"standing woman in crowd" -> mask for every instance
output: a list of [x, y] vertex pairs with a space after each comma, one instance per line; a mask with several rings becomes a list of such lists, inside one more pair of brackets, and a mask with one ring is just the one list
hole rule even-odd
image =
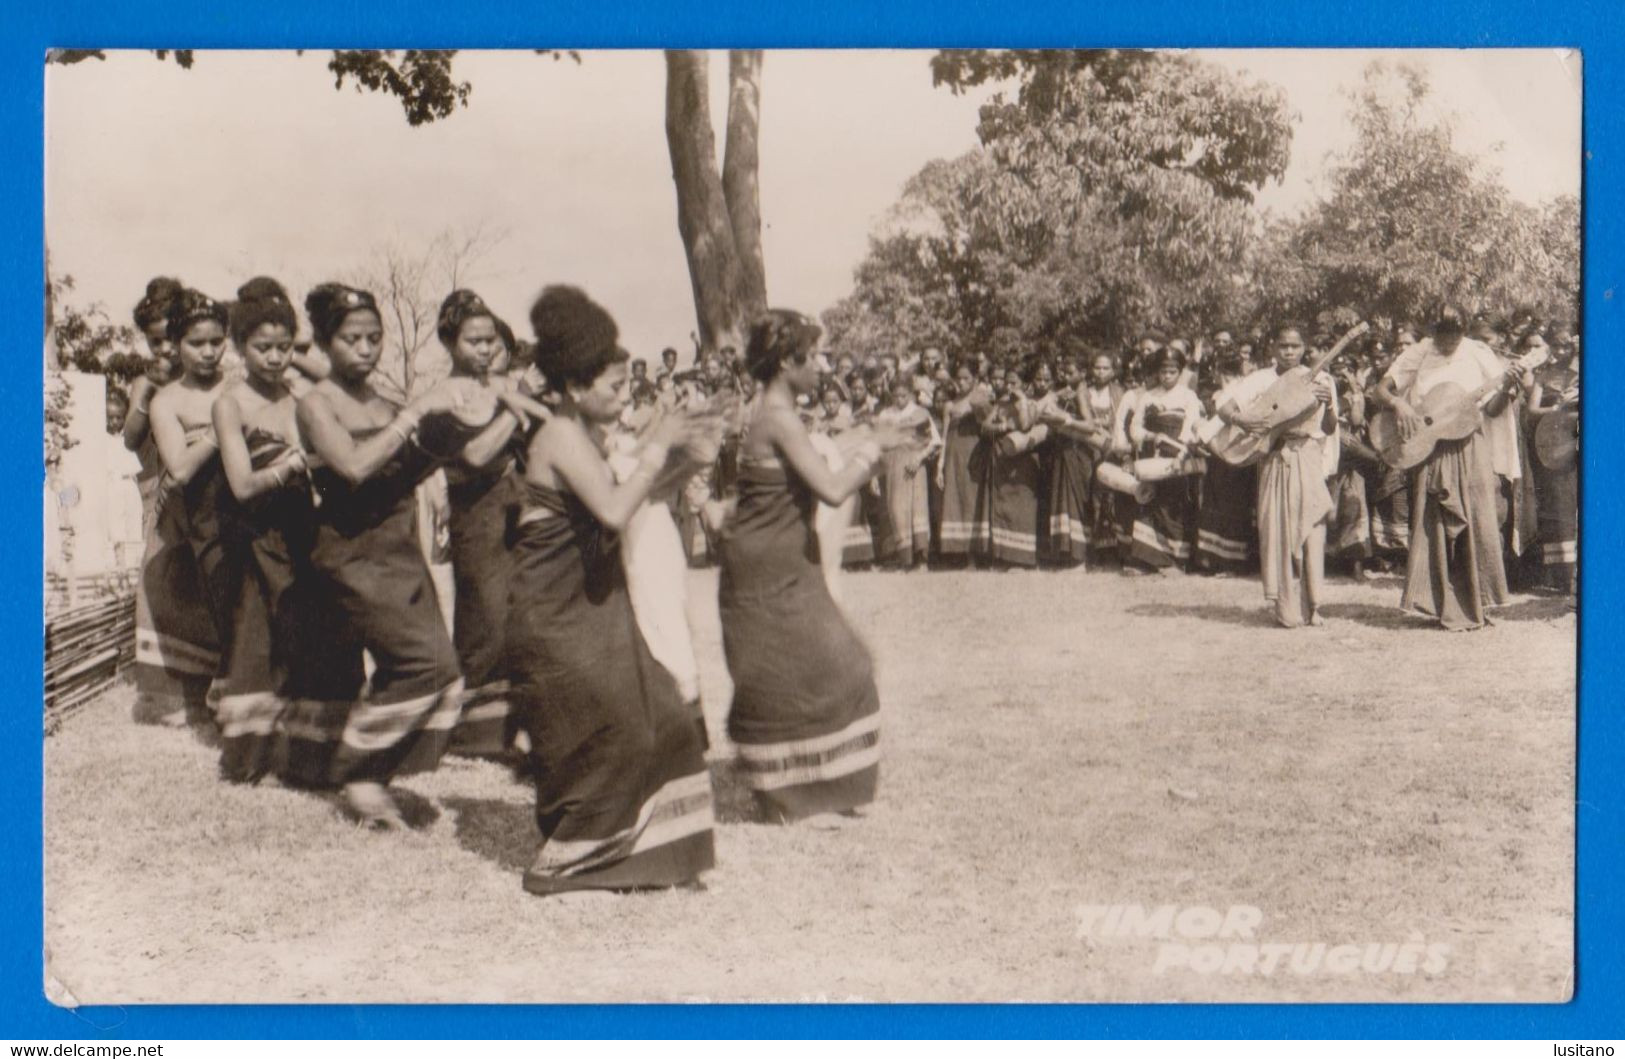
[[[1196, 438], [1195, 428], [1203, 410], [1194, 391], [1180, 383], [1186, 359], [1176, 348], [1167, 348], [1154, 355], [1150, 367], [1155, 373], [1155, 385], [1145, 391], [1129, 416], [1127, 434], [1138, 458], [1184, 456]], [[1197, 531], [1197, 479], [1182, 474], [1155, 482], [1153, 497], [1142, 506], [1132, 527], [1131, 556], [1140, 566], [1161, 573], [1180, 573], [1190, 560]]]
[[852, 812], [874, 799], [878, 772], [879, 704], [869, 653], [831, 598], [820, 564], [814, 520], [818, 502], [838, 506], [873, 475], [884, 452], [910, 440], [885, 427], [849, 450], [844, 468], [834, 473], [813, 446], [797, 412], [797, 398], [814, 393], [825, 361], [815, 350], [821, 329], [799, 313], [774, 309], [752, 327], [746, 351], [746, 369], [763, 384], [763, 397], [741, 448], [739, 507], [723, 545], [720, 608], [725, 654], [734, 689], [727, 732], [738, 748], [742, 770], [768, 820], [788, 822], [816, 815]]
[[230, 318], [231, 339], [242, 357], [246, 374], [215, 401], [212, 414], [225, 486], [217, 496], [229, 619], [225, 632], [218, 718], [223, 741], [220, 768], [224, 779], [253, 783], [282, 765], [281, 730], [290, 695], [298, 695], [299, 670], [324, 670], [333, 644], [320, 608], [309, 605], [308, 559], [315, 516], [306, 465], [298, 437], [294, 398], [285, 377], [292, 360], [297, 321], [286, 292], [275, 280], [261, 276], [240, 287]]
[[1025, 395], [1025, 387], [1019, 372], [1013, 369], [1004, 372], [1004, 389], [982, 430], [991, 447], [983, 496], [986, 518], [978, 517], [978, 531], [984, 534], [984, 552], [995, 565], [1037, 566], [1038, 551], [1038, 515], [1040, 480], [1038, 447], [1048, 438], [1049, 427], [1036, 422], [1033, 406]]
[[[341, 784], [347, 807], [368, 826], [389, 830], [404, 824], [387, 787], [394, 775], [436, 767], [458, 717], [463, 686], [416, 531], [415, 487], [434, 469], [434, 460], [412, 438], [426, 415], [456, 408], [456, 390], [440, 385], [400, 408], [375, 391], [370, 378], [384, 349], [381, 318], [371, 293], [328, 282], [313, 289], [304, 301], [316, 343], [329, 358], [332, 372], [297, 402], [297, 421], [320, 498], [311, 560], [325, 602], [342, 620], [349, 664], [331, 666], [322, 695], [298, 704], [297, 741], [290, 746], [290, 771], [303, 782]], [[363, 682], [362, 650], [377, 666]]]
[[182, 374], [152, 396], [149, 408], [150, 428], [163, 471], [156, 493], [155, 523], [143, 564], [137, 619], [136, 670], [138, 719], [172, 724], [208, 722], [208, 691], [220, 664], [216, 598], [209, 590], [194, 543], [212, 544], [216, 516], [208, 485], [217, 451], [211, 409], [225, 382], [220, 369], [226, 342], [227, 307], [196, 290], [182, 290], [169, 302], [165, 337], [176, 351]]
[[938, 552], [945, 560], [962, 565], [969, 560], [975, 538], [983, 477], [977, 452], [982, 445], [981, 421], [990, 408], [991, 397], [986, 387], [979, 383], [969, 361], [961, 361], [956, 368], [953, 392], [946, 408], [943, 427], [944, 444], [938, 472], [942, 494]]
[[703, 718], [648, 650], [629, 596], [618, 536], [640, 506], [675, 470], [693, 470], [680, 451], [701, 441], [694, 416], [679, 408], [657, 419], [634, 453], [637, 468], [617, 485], [605, 454], [625, 402], [629, 355], [617, 347], [618, 328], [608, 313], [577, 288], [557, 286], [544, 289], [531, 309], [537, 364], [560, 402], [529, 445], [511, 588], [507, 645], [513, 697], [530, 737], [541, 845], [523, 880], [525, 889], [538, 895], [585, 889], [634, 889], [688, 885], [714, 863], [711, 793]]
[[892, 450], [884, 457], [881, 474], [884, 508], [882, 522], [885, 532], [881, 558], [899, 569], [910, 569], [927, 558], [930, 545], [930, 529], [928, 483], [930, 475], [928, 464], [941, 446], [941, 440], [928, 411], [915, 401], [909, 377], [900, 377], [893, 383], [889, 406], [875, 415], [877, 424], [913, 436], [914, 444]]
[[504, 663], [504, 642], [512, 564], [509, 530], [519, 504], [513, 470], [516, 443], [522, 443], [527, 417], [513, 381], [493, 371], [505, 348], [496, 316], [475, 292], [457, 289], [441, 303], [436, 333], [451, 358], [451, 385], [464, 389], [467, 407], [478, 412], [469, 423], [452, 416], [434, 416], [419, 429], [426, 449], [440, 457], [456, 456], [446, 464], [449, 551], [454, 586], [453, 640], [465, 686], [459, 723], [451, 745], [460, 753], [495, 755], [506, 750], [514, 733]]
[[1338, 463], [1326, 465], [1332, 507], [1326, 530], [1325, 554], [1328, 559], [1349, 564], [1349, 573], [1356, 578], [1366, 577], [1365, 562], [1374, 555], [1371, 539], [1367, 476], [1362, 462], [1375, 454], [1363, 442], [1368, 415], [1363, 388], [1359, 385], [1352, 359], [1345, 353], [1327, 369], [1337, 389], [1337, 400], [1332, 406], [1336, 419], [1338, 442]]
[[173, 379], [176, 373], [175, 348], [167, 333], [168, 311], [171, 304], [184, 289], [178, 280], [167, 277], [157, 277], [149, 281], [143, 297], [133, 310], [134, 321], [144, 340], [151, 358], [147, 371], [133, 382], [129, 393], [130, 407], [121, 429], [126, 448], [137, 454], [141, 467], [137, 480], [142, 502], [143, 534], [149, 540], [156, 522], [159, 483], [164, 471], [150, 428], [150, 403], [156, 392]]
[[[1327, 522], [1334, 506], [1326, 479], [1337, 466], [1338, 449], [1335, 384], [1324, 372], [1313, 380], [1316, 406], [1284, 429], [1258, 471], [1257, 514], [1263, 589], [1266, 600], [1272, 604], [1277, 622], [1285, 628], [1324, 624], [1318, 609], [1323, 593]], [[1283, 325], [1274, 336], [1275, 366], [1259, 369], [1231, 388], [1216, 414], [1222, 421], [1255, 432], [1268, 426], [1263, 420], [1249, 417], [1245, 410], [1284, 374], [1302, 363], [1305, 347], [1301, 329]]]
[[[1578, 469], [1577, 451], [1542, 451], [1538, 449], [1532, 467], [1538, 505], [1539, 558], [1546, 586], [1573, 595], [1577, 593]], [[1527, 399], [1531, 432], [1536, 431], [1546, 416], [1560, 417], [1564, 421], [1573, 420], [1579, 405], [1579, 376], [1574, 347], [1559, 348], [1559, 359], [1537, 370]], [[1521, 357], [1544, 348], [1546, 339], [1536, 330], [1522, 337], [1516, 350]]]
[[[1485, 607], [1505, 604], [1508, 598], [1497, 509], [1498, 484], [1489, 432], [1503, 428], [1508, 399], [1504, 385], [1484, 407], [1483, 426], [1464, 440], [1439, 442], [1426, 460], [1410, 476], [1410, 551], [1402, 607], [1436, 618], [1443, 628], [1459, 632], [1487, 625]], [[1424, 426], [1417, 406], [1432, 388], [1448, 380], [1470, 393], [1489, 382], [1515, 383], [1520, 374], [1516, 366], [1506, 367], [1488, 347], [1465, 338], [1465, 322], [1459, 310], [1447, 307], [1438, 314], [1430, 338], [1410, 346], [1394, 360], [1377, 391], [1378, 399], [1395, 410], [1401, 437], [1409, 438]]]
[[[1257, 535], [1254, 508], [1257, 474], [1256, 466], [1237, 467], [1220, 458], [1207, 459], [1207, 470], [1202, 480], [1196, 548], [1197, 563], [1204, 572], [1222, 577], [1242, 573], [1251, 567], [1257, 551]], [[1215, 380], [1219, 387], [1211, 399], [1214, 413], [1231, 400], [1234, 389], [1251, 371], [1243, 372], [1241, 357], [1232, 355], [1218, 361]]]
[[1114, 425], [1125, 396], [1125, 388], [1117, 380], [1116, 358], [1106, 352], [1098, 352], [1090, 359], [1088, 377], [1078, 384], [1076, 410], [1091, 459], [1091, 475], [1088, 487], [1087, 532], [1091, 552], [1097, 557], [1107, 552], [1119, 552], [1118, 525], [1118, 501], [1130, 499], [1095, 482], [1095, 476], [1101, 464], [1111, 458], [1118, 428]]
[[1099, 420], [1084, 419], [1079, 401], [1083, 400], [1085, 387], [1077, 372], [1075, 360], [1068, 358], [1069, 389], [1051, 391], [1038, 400], [1038, 418], [1049, 425], [1052, 433], [1048, 446], [1050, 453], [1046, 474], [1042, 484], [1045, 491], [1042, 509], [1046, 514], [1039, 531], [1045, 536], [1048, 560], [1060, 566], [1081, 566], [1087, 561], [1091, 540], [1090, 498], [1095, 457], [1089, 440], [1101, 438], [1108, 415]]

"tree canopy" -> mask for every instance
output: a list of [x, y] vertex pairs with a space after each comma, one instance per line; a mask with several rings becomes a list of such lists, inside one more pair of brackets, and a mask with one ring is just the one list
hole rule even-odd
[[1355, 144], [1331, 162], [1323, 196], [1292, 218], [1271, 217], [1255, 205], [1256, 192], [1286, 172], [1293, 119], [1280, 89], [1230, 73], [1187, 53], [1096, 51], [944, 51], [932, 61], [933, 82], [957, 92], [986, 83], [1015, 81], [1014, 96], [999, 92], [979, 112], [980, 149], [952, 161], [931, 161], [907, 183], [855, 272], [853, 292], [824, 315], [834, 345], [865, 352], [940, 347], [953, 352], [1066, 353], [1087, 346], [1117, 348], [1151, 326], [1190, 332], [1295, 319], [1333, 328], [1360, 318], [1419, 319], [1446, 299], [1492, 316], [1516, 313], [1567, 323], [1576, 316], [1579, 279], [1579, 204], [1571, 195], [1533, 206], [1513, 201], [1498, 172], [1456, 145], [1450, 118], [1429, 113], [1430, 85], [1419, 68], [1374, 63], [1349, 99]]

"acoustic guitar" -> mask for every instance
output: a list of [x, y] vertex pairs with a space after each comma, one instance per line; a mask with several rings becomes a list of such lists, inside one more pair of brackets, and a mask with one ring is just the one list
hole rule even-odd
[[1556, 472], [1567, 471], [1576, 464], [1579, 446], [1578, 411], [1572, 404], [1567, 404], [1543, 413], [1537, 423], [1534, 436], [1536, 456], [1543, 467]]
[[1212, 453], [1234, 466], [1246, 466], [1257, 462], [1270, 452], [1282, 433], [1319, 407], [1312, 382], [1323, 368], [1357, 338], [1369, 330], [1369, 324], [1362, 321], [1346, 332], [1330, 349], [1307, 365], [1302, 364], [1284, 373], [1242, 411], [1244, 416], [1263, 420], [1263, 429], [1250, 431], [1233, 424], [1223, 424], [1215, 418], [1209, 422], [1219, 424], [1204, 440]]
[[[1470, 436], [1482, 426], [1482, 408], [1504, 388], [1507, 379], [1503, 373], [1470, 392], [1451, 382], [1443, 382], [1433, 387], [1422, 397], [1416, 411], [1421, 415], [1421, 426], [1408, 440], [1400, 437], [1397, 413], [1385, 407], [1370, 420], [1369, 434], [1372, 445], [1389, 466], [1399, 470], [1410, 470], [1425, 462], [1440, 442], [1461, 440]], [[1547, 350], [1536, 350], [1515, 363], [1521, 369], [1531, 369], [1545, 362], [1549, 355]]]

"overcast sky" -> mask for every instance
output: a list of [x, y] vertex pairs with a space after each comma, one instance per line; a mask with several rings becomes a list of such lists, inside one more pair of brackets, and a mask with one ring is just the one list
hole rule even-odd
[[[190, 72], [142, 53], [113, 53], [107, 61], [47, 67], [47, 235], [55, 273], [75, 276], [80, 302], [101, 301], [122, 322], [152, 274], [172, 274], [223, 299], [255, 273], [275, 274], [300, 301], [307, 286], [360, 265], [383, 243], [424, 244], [439, 231], [483, 226], [506, 236], [479, 264], [470, 283], [521, 329], [530, 297], [549, 281], [578, 283], [611, 309], [633, 354], [647, 357], [669, 343], [685, 350], [695, 323], [663, 128], [664, 61], [655, 52], [589, 52], [578, 65], [517, 53], [463, 53], [456, 71], [475, 85], [469, 107], [445, 120], [413, 130], [392, 97], [334, 91], [323, 53], [199, 53]], [[922, 164], [973, 148], [977, 108], [989, 93], [960, 98], [931, 86], [927, 52], [769, 52], [763, 72], [760, 186], [770, 301], [817, 314], [848, 291], [871, 228]], [[1462, 147], [1494, 161], [1514, 196], [1532, 202], [1579, 190], [1580, 62], [1571, 52], [1402, 52], [1429, 67], [1440, 112], [1455, 115]], [[1347, 93], [1375, 52], [1203, 52], [1204, 57], [1283, 86], [1298, 117], [1287, 178], [1259, 197], [1272, 210], [1300, 209], [1322, 186], [1327, 153], [1347, 146]], [[720, 138], [726, 100], [726, 57], [712, 59], [713, 112]]]

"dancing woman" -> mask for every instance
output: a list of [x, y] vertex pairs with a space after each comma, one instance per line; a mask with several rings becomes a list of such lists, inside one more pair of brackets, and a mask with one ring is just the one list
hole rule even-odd
[[[436, 767], [458, 717], [463, 685], [416, 533], [414, 487], [433, 470], [435, 460], [411, 439], [424, 416], [457, 408], [456, 390], [442, 385], [400, 407], [380, 395], [369, 380], [383, 349], [383, 329], [376, 303], [369, 293], [329, 282], [312, 289], [305, 301], [315, 341], [329, 359], [332, 372], [297, 402], [297, 421], [304, 447], [312, 455], [312, 480], [320, 495], [311, 561], [327, 604], [343, 619], [346, 664], [330, 666], [322, 692], [298, 703], [288, 766], [298, 780], [341, 784], [346, 804], [366, 825], [387, 830], [404, 826], [387, 786], [394, 775]], [[377, 666], [363, 689], [362, 650]]]
[[147, 372], [133, 381], [129, 395], [130, 407], [121, 429], [126, 448], [137, 454], [141, 468], [136, 478], [142, 501], [142, 526], [144, 538], [150, 540], [156, 523], [158, 488], [164, 470], [150, 428], [150, 402], [159, 390], [174, 378], [176, 371], [174, 346], [167, 334], [168, 308], [184, 288], [178, 281], [168, 277], [156, 277], [148, 283], [145, 294], [133, 311], [134, 322], [142, 335], [152, 359]]
[[493, 371], [505, 348], [497, 317], [474, 291], [456, 290], [442, 302], [436, 331], [452, 362], [451, 379], [462, 388], [472, 423], [450, 415], [435, 415], [420, 428], [420, 437], [431, 453], [458, 454], [445, 468], [449, 506], [449, 549], [454, 581], [453, 638], [466, 689], [452, 748], [462, 754], [499, 754], [507, 748], [514, 732], [503, 661], [509, 585], [512, 572], [510, 528], [518, 508], [515, 444], [522, 444], [530, 412], [542, 409], [519, 396], [515, 383]]
[[322, 634], [323, 614], [317, 606], [300, 604], [300, 589], [308, 590], [308, 564], [314, 513], [304, 454], [299, 445], [294, 396], [284, 378], [292, 360], [297, 321], [286, 293], [277, 281], [262, 276], [242, 286], [230, 315], [231, 338], [243, 359], [246, 376], [223, 392], [213, 406], [212, 417], [220, 452], [219, 470], [227, 487], [217, 492], [222, 560], [214, 570], [228, 605], [217, 716], [222, 735], [221, 774], [230, 781], [254, 783], [282, 765], [282, 728], [293, 672], [300, 666], [321, 671], [332, 637]]
[[608, 439], [626, 403], [628, 355], [616, 345], [618, 329], [609, 314], [575, 287], [548, 287], [531, 308], [538, 366], [560, 399], [555, 414], [530, 441], [512, 576], [507, 642], [512, 697], [528, 732], [536, 779], [536, 816], [542, 842], [522, 884], [538, 895], [585, 889], [633, 889], [687, 885], [714, 863], [711, 794], [703, 717], [650, 653], [629, 597], [618, 537], [645, 499], [672, 475], [679, 452], [697, 440], [696, 417], [675, 409], [655, 422], [636, 454], [637, 469], [617, 485], [606, 457]]
[[211, 419], [212, 405], [225, 384], [220, 370], [226, 341], [227, 307], [196, 290], [182, 290], [169, 302], [165, 338], [177, 351], [182, 375], [159, 390], [150, 403], [150, 428], [163, 473], [155, 492], [154, 521], [143, 563], [137, 609], [136, 678], [138, 693], [136, 719], [171, 724], [208, 722], [208, 692], [219, 667], [220, 632], [216, 617], [222, 608], [202, 576], [195, 544], [213, 545], [215, 513], [207, 468], [216, 459], [217, 447]]
[[743, 774], [768, 819], [784, 823], [819, 814], [850, 812], [873, 800], [878, 776], [879, 702], [869, 654], [832, 599], [824, 577], [814, 520], [819, 501], [837, 507], [873, 477], [883, 452], [909, 440], [887, 428], [848, 448], [842, 470], [833, 472], [812, 443], [797, 411], [797, 397], [814, 393], [827, 363], [815, 350], [821, 330], [799, 313], [774, 309], [752, 327], [746, 353], [746, 368], [763, 386], [758, 412], [742, 439], [738, 507], [722, 546], [720, 605], [725, 655], [734, 686], [727, 731], [738, 750]]

